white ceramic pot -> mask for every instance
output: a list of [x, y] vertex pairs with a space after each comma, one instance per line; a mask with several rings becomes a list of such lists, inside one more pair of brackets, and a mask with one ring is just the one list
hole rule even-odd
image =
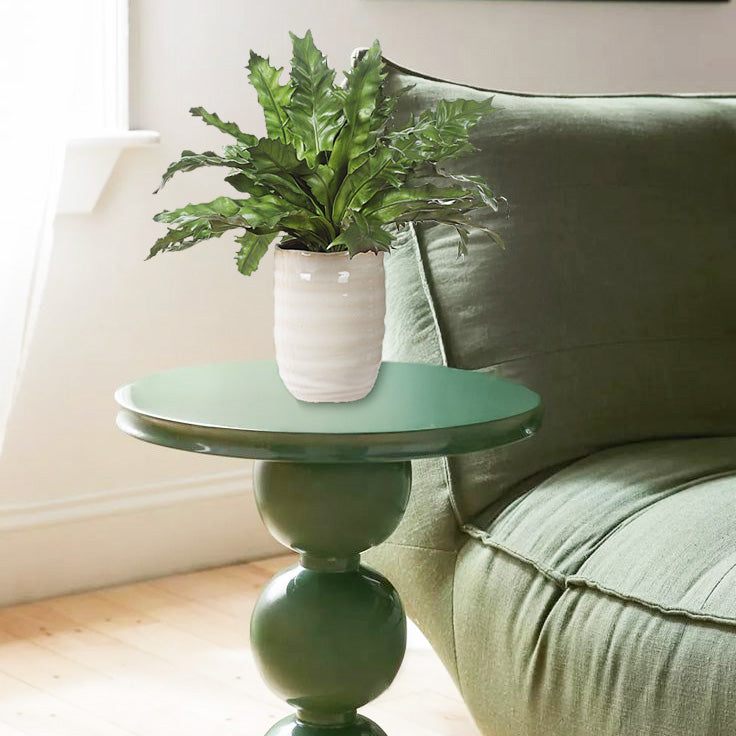
[[381, 361], [385, 311], [385, 289], [383, 253], [361, 253], [350, 259], [346, 252], [322, 253], [275, 248], [275, 317], [274, 332], [276, 356], [280, 375], [287, 389], [298, 399], [310, 402], [346, 402], [362, 398], [370, 392], [376, 380]]

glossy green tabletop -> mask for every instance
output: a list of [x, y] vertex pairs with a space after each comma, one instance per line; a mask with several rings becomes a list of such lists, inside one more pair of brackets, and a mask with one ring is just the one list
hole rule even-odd
[[541, 403], [538, 395], [526, 388], [491, 375], [439, 366], [385, 362], [382, 366], [375, 387], [367, 397], [356, 402], [311, 404], [297, 400], [284, 388], [274, 361], [220, 363], [180, 368], [147, 376], [117, 390], [115, 397], [121, 407], [117, 421], [122, 431], [149, 442], [189, 451], [255, 459], [330, 462], [392, 461], [471, 452], [524, 439], [535, 432], [541, 418]]

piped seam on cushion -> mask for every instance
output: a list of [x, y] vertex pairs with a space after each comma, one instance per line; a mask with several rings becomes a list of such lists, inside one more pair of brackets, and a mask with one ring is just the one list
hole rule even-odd
[[564, 589], [576, 587], [585, 587], [623, 601], [635, 603], [648, 609], [667, 615], [681, 616], [693, 620], [736, 627], [736, 619], [682, 608], [664, 606], [633, 595], [622, 593], [583, 576], [575, 575], [567, 576], [544, 566], [533, 560], [493, 540], [486, 532], [468, 524], [464, 524], [461, 528], [464, 533], [488, 547], [506, 554], [513, 558], [530, 566], [545, 577]]
[[565, 583], [566, 577], [554, 569], [544, 566], [531, 558], [527, 557], [496, 541], [486, 532], [470, 524], [463, 524], [460, 529], [472, 538], [476, 539], [485, 545], [489, 547], [505, 553], [514, 558], [527, 564], [561, 587], [565, 587]]
[[694, 611], [688, 609], [665, 606], [629, 594], [625, 594], [609, 588], [587, 578], [579, 576], [569, 576], [566, 581], [567, 587], [586, 587], [616, 598], [625, 601], [636, 603], [646, 608], [652, 609], [664, 614], [682, 616], [692, 620], [714, 623], [736, 627], [736, 619], [717, 615]]
[[[655, 92], [641, 93], [631, 92], [603, 94], [599, 93], [583, 94], [549, 93], [526, 93], [507, 90], [492, 89], [458, 82], [428, 75], [400, 65], [383, 56], [384, 63], [393, 67], [396, 71], [430, 81], [450, 85], [454, 87], [487, 93], [534, 99], [579, 99], [583, 100], [592, 99], [646, 98], [659, 99], [703, 99], [728, 100], [736, 98], [733, 93], [722, 93], [718, 92], [706, 93], [659, 93]], [[355, 49], [352, 53], [353, 63], [369, 50], [362, 47]]]

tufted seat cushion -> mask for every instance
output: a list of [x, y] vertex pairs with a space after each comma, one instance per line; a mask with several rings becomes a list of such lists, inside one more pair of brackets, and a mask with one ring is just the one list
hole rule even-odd
[[736, 438], [710, 438], [639, 443], [595, 453], [574, 463], [508, 504], [490, 523], [467, 525], [468, 531], [485, 544], [518, 557], [562, 585], [593, 588], [667, 612], [680, 613], [699, 620], [721, 620], [736, 624], [736, 491]]
[[490, 509], [463, 528], [472, 540], [461, 549], [455, 567], [453, 620], [458, 681], [481, 727], [504, 736], [697, 736], [733, 736], [736, 727], [736, 437], [636, 443], [599, 452], [566, 467], [498, 509]]

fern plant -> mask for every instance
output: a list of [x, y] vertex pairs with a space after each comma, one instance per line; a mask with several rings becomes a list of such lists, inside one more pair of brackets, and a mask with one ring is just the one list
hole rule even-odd
[[162, 212], [153, 217], [170, 229], [154, 243], [148, 258], [163, 252], [183, 250], [231, 230], [240, 231], [235, 238], [240, 247], [236, 257], [239, 272], [248, 275], [254, 271], [271, 244], [319, 252], [348, 251], [351, 257], [360, 252], [390, 250], [397, 229], [411, 222], [437, 221], [454, 227], [459, 237], [458, 254], [465, 253], [470, 228], [479, 228], [501, 245], [498, 234], [471, 221], [469, 214], [480, 207], [498, 208], [497, 200], [482, 177], [452, 174], [443, 168], [443, 162], [474, 150], [468, 139], [469, 130], [491, 110], [491, 99], [442, 101], [396, 128], [392, 115], [398, 99], [408, 87], [391, 96], [384, 91], [385, 75], [379, 42], [375, 42], [346, 75], [344, 86], [335, 85], [335, 74], [307, 31], [303, 39], [292, 34], [293, 56], [289, 81], [281, 83], [283, 68], [274, 68], [268, 60], [251, 51], [247, 68], [265, 117], [267, 137], [256, 137], [198, 106], [189, 112], [233, 138], [220, 153], [183, 151], [180, 159], [168, 167], [157, 192], [178, 172], [213, 166], [227, 168], [226, 182], [245, 197], [220, 196], [209, 202]]

